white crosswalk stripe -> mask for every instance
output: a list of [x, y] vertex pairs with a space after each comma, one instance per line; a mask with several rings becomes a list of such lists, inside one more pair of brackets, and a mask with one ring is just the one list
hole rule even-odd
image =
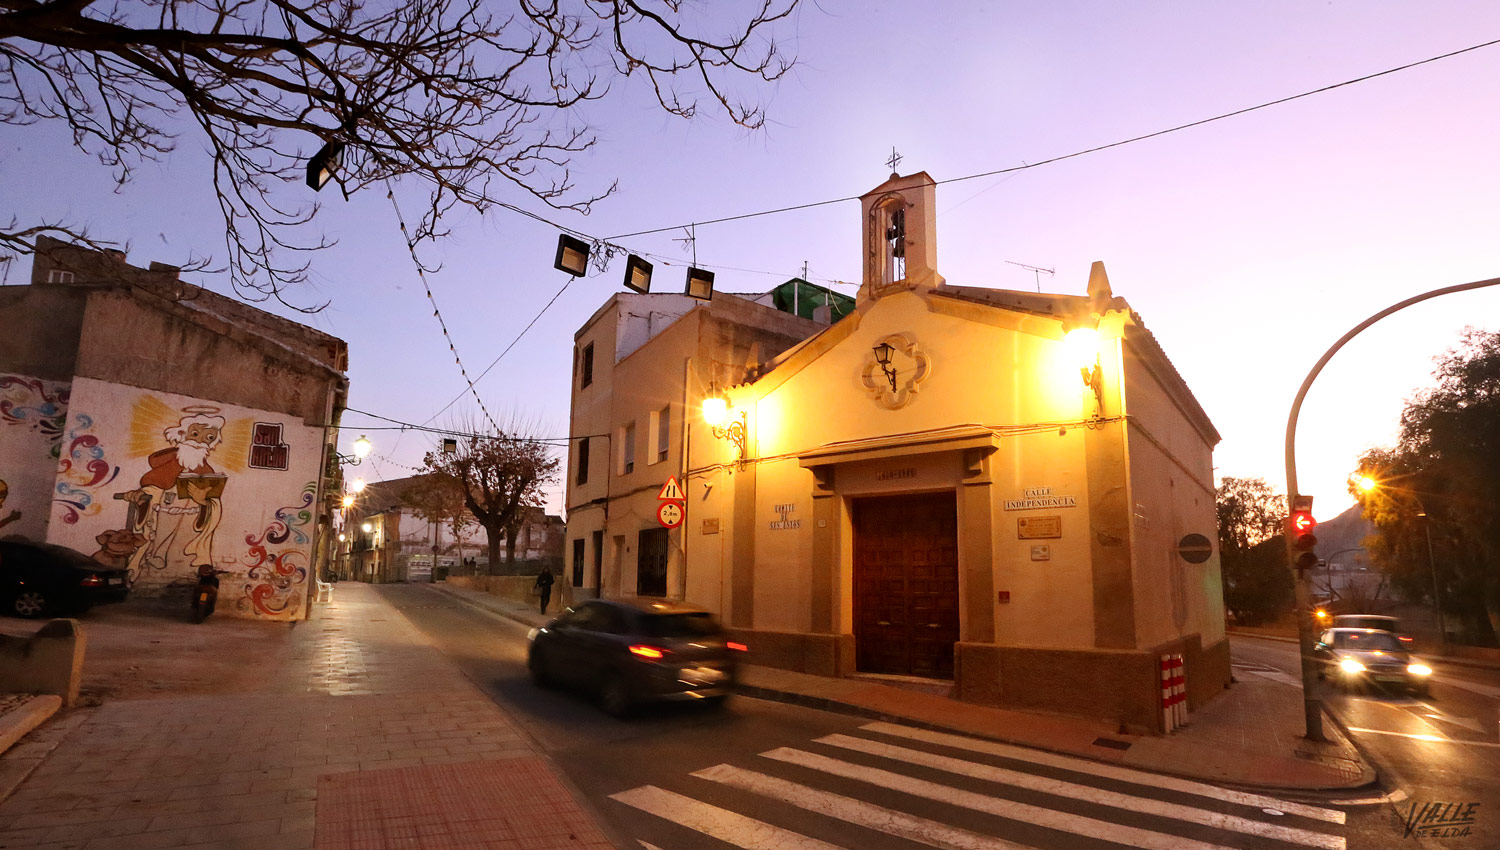
[[746, 850], [844, 850], [837, 846], [801, 835], [757, 820], [649, 785], [614, 794], [611, 798]]
[[816, 740], [821, 743], [1003, 784], [1138, 812], [1182, 820], [1222, 829], [1273, 838], [1328, 850], [1343, 850], [1345, 844], [1342, 838], [1312, 831], [1282, 826], [1178, 804], [1116, 792], [982, 764], [842, 735], [830, 735]]
[[[838, 846], [771, 822], [789, 819], [806, 826], [822, 818], [888, 835], [900, 846], [918, 845], [939, 850], [1027, 850], [1031, 847], [1067, 848], [1068, 838], [1046, 838], [1037, 828], [1148, 850], [1229, 850], [1253, 836], [1263, 846], [1346, 850], [1344, 837], [1291, 823], [1260, 820], [1261, 810], [1273, 810], [1328, 824], [1345, 822], [1342, 811], [1297, 803], [999, 743], [885, 723], [871, 723], [859, 730], [869, 736], [834, 734], [811, 741], [813, 746], [859, 754], [863, 763], [792, 747], [779, 747], [760, 754], [762, 761], [752, 767], [722, 764], [689, 773], [676, 791], [648, 784], [611, 796], [618, 802], [744, 850], [842, 850]], [[924, 744], [1069, 771], [1067, 779], [916, 748]], [[992, 788], [1003, 795], [1008, 788], [1044, 795], [1058, 802], [1025, 802], [989, 793]], [[970, 811], [952, 824], [932, 819], [934, 812]], [[954, 785], [909, 774], [913, 769], [930, 771], [927, 776], [952, 775]], [[821, 827], [809, 831], [842, 841], [843, 832]], [[871, 838], [849, 838], [851, 848], [864, 850]], [[785, 779], [776, 765], [791, 765], [797, 776]], [[1118, 782], [1142, 787], [1143, 794], [1126, 793]], [[1238, 813], [1225, 812], [1225, 803], [1254, 809]], [[1091, 776], [1111, 780], [1107, 788], [1089, 784]], [[1100, 813], [1101, 806], [1122, 811], [1119, 819]], [[1161, 798], [1174, 793], [1189, 796], [1183, 803]], [[879, 803], [859, 798], [872, 787]], [[740, 797], [725, 797], [725, 791], [744, 792]], [[793, 817], [789, 806], [807, 813]], [[693, 798], [698, 793], [714, 803]]]
[[693, 773], [695, 777], [706, 779], [772, 798], [799, 807], [945, 850], [1020, 850], [1026, 846], [1000, 839], [981, 835], [830, 792], [813, 789], [800, 784], [727, 765], [721, 765]]
[[1067, 756], [974, 738], [881, 722], [864, 725], [863, 730], [929, 743], [1084, 773], [1096, 776], [1259, 808], [1269, 808], [1337, 824], [1345, 824], [1345, 813], [1338, 810], [1307, 805], [1251, 793], [1234, 791], [1203, 783]]

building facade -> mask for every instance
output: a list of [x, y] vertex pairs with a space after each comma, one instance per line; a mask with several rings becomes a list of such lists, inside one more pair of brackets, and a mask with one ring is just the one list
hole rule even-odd
[[[472, 520], [462, 523], [456, 536], [452, 521], [434, 521], [410, 503], [407, 494], [427, 477], [420, 475], [369, 484], [341, 518], [334, 572], [340, 579], [380, 583], [432, 580], [434, 566], [451, 574], [490, 573], [485, 529]], [[518, 564], [535, 565], [543, 563], [555, 571], [562, 565], [565, 528], [562, 519], [538, 509], [530, 509], [516, 534], [515, 558]], [[509, 540], [502, 536], [500, 547], [504, 559]]]
[[8, 331], [0, 341], [0, 484], [5, 493], [0, 534], [65, 545], [107, 564], [129, 567], [135, 595], [166, 594], [193, 584], [200, 565], [222, 571], [218, 611], [247, 618], [282, 620], [305, 617], [314, 570], [326, 553], [330, 515], [325, 499], [337, 421], [347, 393], [347, 347], [334, 337], [180, 281], [177, 268], [155, 264], [146, 269], [126, 265], [124, 252], [100, 252], [39, 237], [30, 285], [0, 289], [0, 309]]
[[[874, 674], [953, 680], [953, 695], [968, 701], [1099, 717], [1139, 731], [1162, 728], [1160, 666], [1163, 655], [1184, 656], [1189, 706], [1196, 708], [1229, 684], [1229, 663], [1217, 552], [1190, 551], [1191, 534], [1217, 540], [1211, 453], [1219, 435], [1139, 316], [1111, 292], [1102, 264], [1096, 264], [1085, 295], [1048, 295], [949, 285], [937, 272], [933, 181], [921, 173], [891, 179], [861, 200], [863, 279], [854, 312], [830, 326], [783, 325], [800, 343], [754, 349], [726, 344], [747, 329], [701, 333], [693, 325], [712, 324], [722, 296], [686, 314], [613, 364], [612, 374], [574, 374], [574, 461], [569, 472], [570, 547], [582, 547], [584, 587], [680, 597], [714, 610], [749, 643], [754, 661], [830, 676]], [[682, 485], [684, 522], [670, 531], [656, 520], [656, 496], [670, 473]], [[612, 346], [608, 304], [578, 334], [579, 348]], [[587, 435], [613, 435], [614, 454], [579, 450]], [[671, 430], [656, 438], [654, 411], [680, 411]], [[642, 581], [664, 559], [666, 580]], [[651, 435], [642, 463], [640, 433]]]

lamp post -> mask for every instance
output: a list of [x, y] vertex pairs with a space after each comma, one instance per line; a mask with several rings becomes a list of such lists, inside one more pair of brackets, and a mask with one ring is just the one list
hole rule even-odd
[[[1433, 605], [1438, 627], [1440, 652], [1446, 653], [1446, 630], [1431, 538], [1431, 519], [1419, 495], [1409, 490], [1401, 489], [1402, 494], [1410, 497], [1416, 504], [1418, 509], [1416, 516], [1422, 520], [1430, 575], [1432, 583]], [[1366, 475], [1361, 475], [1355, 478], [1356, 486], [1364, 492], [1369, 493], [1382, 488], [1382, 482]], [[1383, 487], [1388, 491], [1393, 488]]]
[[[1381, 319], [1409, 306], [1443, 295], [1500, 285], [1500, 277], [1444, 287], [1419, 294], [1383, 309], [1355, 326], [1330, 347], [1315, 364], [1299, 388], [1289, 413], [1285, 436], [1285, 456], [1288, 505], [1292, 505], [1298, 497], [1295, 454], [1296, 426], [1302, 403], [1316, 378], [1327, 363], [1350, 340]], [[1308, 597], [1306, 579], [1300, 575], [1296, 582], [1296, 614], [1299, 624], [1299, 643], [1307, 739], [1323, 741], [1321, 700], [1316, 693], [1317, 664], [1312, 655], [1312, 637], [1307, 608]], [[1294, 559], [1296, 554], [1291, 548], [1292, 541], [1288, 535], [1288, 554]]]
[[1419, 511], [1417, 516], [1422, 519], [1425, 536], [1427, 555], [1433, 588], [1433, 600], [1439, 633], [1439, 645], [1441, 653], [1446, 654], [1446, 631], [1439, 586], [1433, 553], [1431, 534], [1431, 519], [1418, 499]]

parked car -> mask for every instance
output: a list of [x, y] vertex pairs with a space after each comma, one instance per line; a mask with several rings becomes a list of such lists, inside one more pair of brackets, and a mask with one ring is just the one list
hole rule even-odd
[[1424, 696], [1429, 693], [1429, 681], [1433, 671], [1431, 667], [1411, 654], [1405, 645], [1390, 631], [1366, 628], [1332, 628], [1322, 633], [1314, 647], [1315, 658], [1322, 664], [1319, 678], [1329, 677], [1344, 687], [1358, 685], [1397, 686]]
[[569, 609], [546, 626], [532, 631], [527, 664], [534, 681], [541, 686], [561, 685], [584, 689], [598, 695], [603, 708], [612, 715], [625, 716], [642, 702], [688, 700], [722, 703], [735, 684], [738, 655], [747, 650], [743, 644], [731, 640], [709, 611], [682, 603], [646, 598], [591, 600]]
[[1386, 631], [1396, 635], [1403, 643], [1411, 644], [1413, 639], [1401, 630], [1398, 618], [1387, 615], [1363, 614], [1345, 614], [1334, 616], [1330, 624], [1331, 628], [1349, 628], [1374, 629]]
[[84, 611], [96, 604], [125, 600], [129, 590], [127, 569], [102, 565], [83, 553], [61, 546], [10, 539], [0, 541], [0, 610], [9, 615], [32, 618], [54, 613], [75, 613]]

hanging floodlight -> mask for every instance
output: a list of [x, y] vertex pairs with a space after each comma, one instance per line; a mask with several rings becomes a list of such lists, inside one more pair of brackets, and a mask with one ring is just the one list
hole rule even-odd
[[713, 292], [714, 276], [713, 272], [693, 267], [689, 267], [687, 271], [685, 294], [690, 297], [702, 300], [711, 300]]
[[649, 294], [653, 264], [636, 255], [630, 254], [627, 259], [624, 282], [625, 287], [639, 293]]
[[559, 270], [569, 274], [574, 277], [580, 277], [584, 275], [587, 269], [590, 250], [589, 244], [568, 234], [560, 234], [554, 266]]
[[331, 141], [323, 145], [308, 162], [306, 170], [306, 184], [315, 191], [321, 191], [333, 178], [342, 164], [345, 145], [341, 142]]

